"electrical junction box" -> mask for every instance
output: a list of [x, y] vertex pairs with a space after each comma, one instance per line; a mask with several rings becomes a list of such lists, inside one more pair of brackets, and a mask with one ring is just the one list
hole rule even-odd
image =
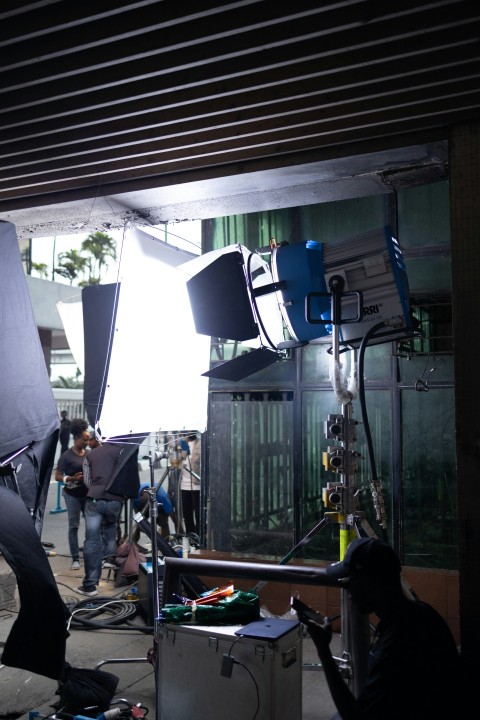
[[290, 629], [276, 640], [235, 635], [241, 626], [211, 626], [166, 624], [161, 627], [157, 651], [157, 720], [191, 720], [195, 717], [211, 720], [244, 720], [255, 717], [255, 720], [302, 720], [302, 632], [300, 624], [285, 620]]

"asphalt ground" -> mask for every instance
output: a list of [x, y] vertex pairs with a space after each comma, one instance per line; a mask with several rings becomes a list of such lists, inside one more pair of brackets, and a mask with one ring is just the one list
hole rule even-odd
[[[133, 629], [125, 630], [121, 626], [90, 629], [79, 623], [70, 626], [65, 659], [74, 668], [98, 668], [115, 675], [120, 679], [112, 703], [124, 709], [130, 705], [139, 705], [144, 716], [151, 720], [156, 720], [157, 696], [154, 667], [147, 659], [148, 650], [153, 646], [153, 633], [146, 634], [134, 627], [147, 628], [147, 623], [138, 611], [135, 617], [127, 621]], [[0, 664], [0, 720], [30, 720], [50, 716], [54, 711], [53, 706], [59, 699], [57, 682], [43, 676]], [[56, 482], [51, 481], [46, 507], [42, 537], [42, 543], [51, 543], [54, 547], [45, 551], [51, 553], [49, 561], [62, 598], [75, 609], [77, 603], [84, 603], [89, 600], [75, 591], [83, 580], [83, 565], [81, 557], [79, 570], [72, 570], [67, 538], [67, 513]], [[304, 638], [302, 644], [303, 663], [302, 682], [302, 720], [328, 720], [335, 711], [316, 653], [309, 638]], [[112, 573], [104, 569], [98, 589], [99, 595], [94, 598], [96, 611], [100, 600], [120, 602], [129, 594], [130, 587], [115, 587]], [[5, 642], [18, 611], [18, 596], [16, 592], [16, 608], [8, 610], [0, 610], [0, 645]], [[195, 715], [195, 683], [191, 682], [184, 690], [192, 694], [192, 719]], [[0, 555], [0, 577], [7, 575], [12, 571]], [[149, 539], [142, 533], [140, 543], [148, 549]], [[83, 521], [79, 533], [79, 542], [83, 544]], [[149, 481], [149, 473], [145, 472], [145, 480]], [[110, 622], [111, 615], [106, 614], [105, 619]], [[162, 720], [175, 720], [175, 718], [162, 718]], [[102, 615], [96, 621], [102, 623]]]
[[[105, 660], [139, 658], [142, 662], [116, 663], [101, 664], [100, 669], [120, 677], [115, 697], [125, 699], [132, 704], [140, 704], [147, 709], [149, 719], [155, 718], [155, 679], [153, 666], [146, 661], [149, 648], [153, 646], [153, 635], [133, 629], [123, 630], [112, 626], [93, 630], [75, 623], [69, 629], [66, 651], [66, 660], [72, 667], [93, 669]], [[63, 499], [58, 493], [58, 484], [53, 481], [50, 486], [43, 527], [42, 542], [52, 544], [53, 548], [45, 548], [50, 554], [49, 561], [61, 595], [65, 602], [74, 608], [74, 619], [76, 603], [87, 604], [89, 600], [75, 591], [83, 580], [83, 562], [80, 558], [80, 570], [72, 570], [67, 537], [67, 515]], [[31, 712], [37, 712], [45, 716], [53, 712], [52, 705], [58, 701], [58, 683], [46, 677], [18, 669], [0, 665], [0, 718], [20, 718], [27, 720]], [[115, 601], [120, 607], [130, 587], [115, 587], [113, 572], [104, 569], [93, 606], [96, 610], [95, 622], [110, 623], [120, 610], [114, 609], [98, 615], [98, 607], [103, 599], [107, 602]], [[0, 643], [5, 642], [16, 616], [16, 611], [0, 610]], [[128, 622], [130, 626], [148, 627], [145, 621], [139, 613]], [[0, 577], [12, 571], [4, 559], [0, 556]], [[78, 540], [83, 544], [84, 527], [82, 520]], [[120, 707], [128, 707], [123, 702]]]

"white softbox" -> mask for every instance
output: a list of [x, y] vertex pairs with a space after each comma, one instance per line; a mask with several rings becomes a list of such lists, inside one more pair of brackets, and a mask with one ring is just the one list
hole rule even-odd
[[121, 436], [168, 430], [195, 429], [201, 431], [205, 430], [207, 417], [208, 379], [201, 374], [209, 364], [210, 338], [196, 334], [186, 284], [189, 276], [176, 267], [192, 258], [191, 254], [174, 248], [147, 231], [133, 227], [125, 233], [120, 260], [115, 314], [112, 318], [109, 359], [105, 371], [103, 400], [95, 423], [102, 439]]

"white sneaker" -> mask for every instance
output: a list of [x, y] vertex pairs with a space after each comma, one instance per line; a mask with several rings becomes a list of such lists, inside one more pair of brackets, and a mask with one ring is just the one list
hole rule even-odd
[[72, 561], [70, 568], [72, 570], [78, 570], [80, 567], [79, 561], [75, 560], [76, 561]]

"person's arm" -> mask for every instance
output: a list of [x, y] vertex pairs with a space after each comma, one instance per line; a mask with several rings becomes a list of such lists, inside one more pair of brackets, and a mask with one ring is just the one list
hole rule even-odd
[[63, 455], [59, 458], [58, 462], [57, 467], [55, 471], [55, 481], [60, 482], [64, 482], [64, 473], [63, 464], [64, 457]]
[[326, 617], [322, 622], [317, 622], [306, 616], [301, 611], [297, 611], [299, 619], [308, 629], [317, 650], [332, 698], [340, 715], [343, 720], [357, 720], [358, 716], [355, 697], [348, 687], [343, 677], [340, 672], [337, 662], [333, 657], [331, 652], [330, 645], [332, 637], [332, 631], [330, 619]]
[[[199, 440], [196, 440], [193, 444], [192, 450], [191, 461], [191, 470], [199, 476], [200, 474], [200, 464], [201, 444]], [[200, 483], [199, 479], [192, 476], [193, 483], [198, 485]]]

